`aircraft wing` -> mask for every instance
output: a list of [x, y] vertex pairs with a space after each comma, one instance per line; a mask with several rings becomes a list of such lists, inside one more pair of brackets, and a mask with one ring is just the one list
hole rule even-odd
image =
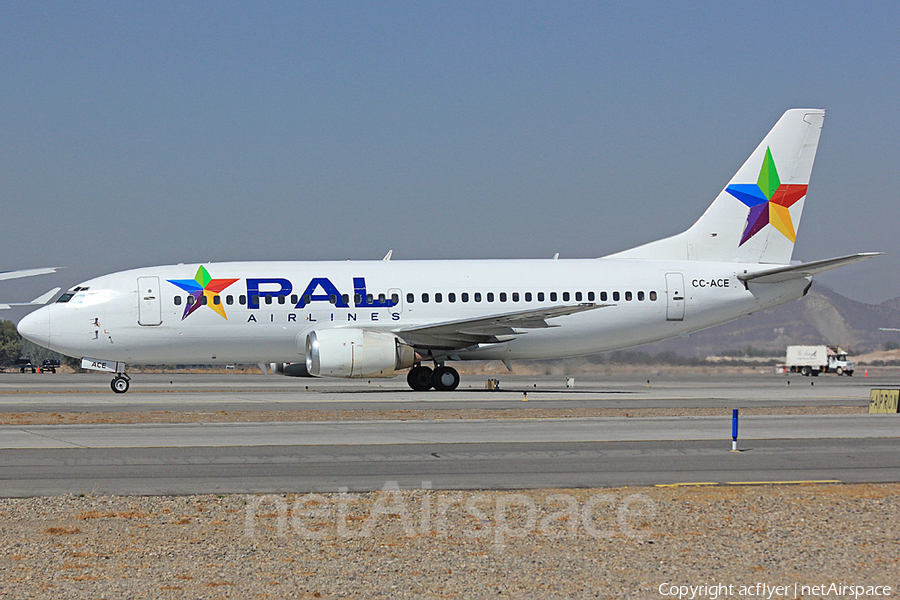
[[14, 306], [35, 306], [47, 304], [57, 292], [59, 292], [61, 288], [57, 287], [29, 302], [23, 303], [0, 303], [0, 310], [8, 309]]
[[794, 279], [804, 278], [839, 267], [882, 255], [882, 252], [868, 252], [821, 260], [795, 265], [782, 266], [755, 272], [736, 275], [738, 279], [744, 282], [761, 283], [780, 283]]
[[439, 349], [459, 349], [482, 343], [496, 343], [507, 341], [520, 334], [519, 329], [557, 327], [546, 320], [613, 305], [607, 304], [584, 303], [572, 306], [558, 306], [506, 313], [471, 319], [464, 319], [406, 328], [394, 332], [412, 346]]
[[34, 276], [53, 273], [60, 267], [48, 267], [46, 268], [39, 268], [19, 270], [0, 272], [0, 281]]

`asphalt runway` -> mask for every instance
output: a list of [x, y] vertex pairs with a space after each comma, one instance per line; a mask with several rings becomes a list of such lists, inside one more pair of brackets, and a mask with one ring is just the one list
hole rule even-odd
[[[401, 487], [445, 489], [498, 489], [798, 481], [815, 480], [859, 482], [900, 480], [900, 415], [755, 415], [740, 418], [740, 452], [731, 452], [731, 417], [680, 417], [288, 422], [0, 426], [0, 496], [75, 494], [150, 494], [351, 491], [376, 490], [395, 483]], [[577, 378], [574, 390], [565, 389], [563, 379], [500, 378], [511, 391], [487, 392], [474, 386], [484, 378], [463, 380], [470, 387], [447, 394], [420, 394], [403, 389], [403, 380], [355, 382], [313, 380], [307, 393], [306, 381], [247, 375], [147, 376], [125, 396], [105, 391], [106, 377], [13, 374], [0, 377], [0, 410], [50, 410], [59, 405], [69, 411], [173, 409], [181, 410], [292, 409], [332, 409], [415, 406], [419, 408], [521, 407], [523, 391], [529, 391], [529, 406], [636, 407], [865, 406], [870, 387], [898, 387], [886, 378], [820, 378], [816, 380], [770, 376], [659, 377], [648, 387], [640, 378]]]
[[344, 410], [385, 408], [394, 410], [437, 409], [457, 410], [473, 407], [488, 409], [521, 408], [525, 392], [530, 406], [549, 409], [572, 408], [718, 408], [806, 406], [865, 406], [872, 387], [899, 387], [900, 374], [865, 378], [824, 376], [813, 378], [767, 374], [751, 375], [668, 375], [664, 373], [649, 377], [640, 375], [576, 376], [575, 387], [567, 390], [564, 376], [539, 376], [499, 375], [501, 391], [484, 390], [485, 376], [463, 376], [461, 385], [455, 392], [415, 392], [406, 387], [405, 378], [362, 380], [329, 380], [243, 374], [135, 374], [128, 394], [113, 394], [109, 388], [110, 376], [103, 374], [0, 374], [0, 412], [106, 411], [111, 412], [174, 410], [187, 411], [224, 410]]

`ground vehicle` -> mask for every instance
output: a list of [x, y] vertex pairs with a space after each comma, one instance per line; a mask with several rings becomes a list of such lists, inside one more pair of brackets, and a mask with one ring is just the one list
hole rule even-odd
[[810, 346], [798, 346], [787, 346], [785, 372], [798, 372], [805, 376], [816, 376], [820, 373], [834, 373], [838, 375], [852, 376], [855, 364], [847, 359], [847, 351], [838, 346], [826, 346], [822, 345]]
[[41, 372], [43, 373], [47, 372], [56, 373], [56, 371], [60, 366], [60, 361], [57, 359], [43, 359], [41, 367]]
[[20, 369], [20, 373], [24, 373], [29, 370], [32, 373], [36, 373], [37, 367], [33, 365], [29, 358], [20, 358], [15, 360], [15, 366]]

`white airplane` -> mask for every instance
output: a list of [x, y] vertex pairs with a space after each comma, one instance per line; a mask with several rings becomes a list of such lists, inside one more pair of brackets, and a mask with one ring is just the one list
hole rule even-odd
[[458, 360], [500, 360], [569, 357], [635, 346], [697, 331], [802, 297], [811, 288], [812, 275], [880, 254], [865, 253], [799, 264], [790, 261], [824, 117], [822, 109], [795, 109], [787, 111], [696, 223], [681, 234], [597, 259], [392, 261], [389, 254], [379, 261], [299, 262], [234, 262], [141, 268], [95, 278], [70, 289], [55, 302], [21, 319], [17, 330], [30, 341], [82, 360], [83, 367], [114, 373], [111, 389], [122, 394], [130, 385], [125, 363], [247, 363], [272, 364], [274, 372], [296, 376], [359, 378], [389, 377], [409, 367], [407, 381], [413, 390], [455, 390], [460, 375], [447, 363]]
[[[46, 268], [38, 268], [9, 271], [0, 272], [0, 281], [16, 279], [46, 274], [55, 273], [59, 267], [48, 267]], [[45, 304], [61, 289], [57, 287], [29, 302], [23, 303], [0, 303], [0, 310], [8, 309], [14, 306], [33, 306]]]

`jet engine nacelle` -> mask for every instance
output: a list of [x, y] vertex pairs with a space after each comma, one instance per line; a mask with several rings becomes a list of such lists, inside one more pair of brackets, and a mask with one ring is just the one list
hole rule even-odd
[[323, 329], [309, 333], [306, 340], [306, 369], [311, 376], [354, 378], [393, 377], [396, 370], [413, 366], [415, 359], [415, 352], [413, 348], [405, 344], [396, 336], [390, 333], [367, 331], [356, 329]]
[[290, 377], [312, 377], [307, 370], [305, 362], [298, 362], [294, 363], [270, 363], [270, 367], [273, 373]]

